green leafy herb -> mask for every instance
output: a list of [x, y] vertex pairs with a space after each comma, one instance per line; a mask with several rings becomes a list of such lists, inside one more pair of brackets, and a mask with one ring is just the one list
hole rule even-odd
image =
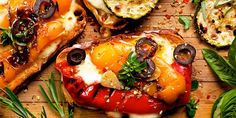
[[193, 2], [196, 6], [197, 5], [199, 4], [201, 0], [192, 0], [192, 4]]
[[202, 1], [201, 4], [201, 10], [204, 20], [207, 18], [206, 9], [206, 5], [205, 1]]
[[190, 98], [190, 100], [188, 104], [186, 106], [186, 111], [187, 115], [189, 118], [193, 118], [195, 116], [197, 108], [197, 102], [192, 98]]
[[188, 18], [185, 16], [180, 16], [179, 18], [179, 22], [184, 25], [184, 29], [187, 30], [191, 27], [190, 26], [191, 22], [190, 22], [189, 18]]
[[134, 76], [138, 73], [140, 73], [146, 68], [147, 64], [146, 62], [141, 62], [143, 63], [139, 62], [139, 61], [136, 54], [137, 53], [131, 52], [128, 57], [128, 59], [124, 65], [123, 65], [121, 70], [119, 71], [119, 75], [118, 75], [120, 80], [122, 80], [124, 85], [129, 86], [133, 86], [134, 83], [136, 78], [138, 78]]
[[192, 84], [191, 90], [194, 91], [198, 88], [199, 84], [200, 83], [196, 80], [194, 80], [193, 79]]
[[17, 96], [8, 88], [6, 86], [5, 90], [1, 89], [0, 90], [4, 92], [9, 98], [10, 99], [0, 96], [0, 104], [4, 105], [9, 109], [17, 114], [19, 117], [24, 118], [29, 118], [29, 115], [32, 118], [36, 118], [29, 110], [25, 108], [19, 100]]
[[205, 59], [211, 68], [220, 79], [225, 82], [229, 84], [229, 85], [236, 86], [236, 72], [229, 64], [225, 59], [216, 53], [216, 52], [209, 49], [203, 49], [202, 52]]
[[[48, 90], [49, 90], [48, 95], [41, 85], [39, 85], [40, 90], [45, 99], [49, 105], [51, 109], [52, 109], [57, 113], [59, 114], [61, 118], [64, 118], [66, 115], [65, 107], [66, 107], [64, 100], [64, 96], [61, 88], [62, 84], [61, 82], [60, 85], [60, 90], [57, 90], [56, 85], [54, 78], [55, 78], [54, 73], [51, 73], [50, 77], [48, 79], [48, 83], [47, 83], [44, 81], [47, 86]], [[73, 111], [68, 109], [68, 117], [73, 117]], [[61, 105], [59, 101], [59, 95], [60, 97], [62, 101]], [[60, 94], [58, 94], [58, 92], [56, 91], [60, 91]]]
[[229, 91], [222, 94], [216, 101], [213, 106], [212, 111], [212, 118], [235, 118], [236, 116], [236, 89], [233, 89]]
[[45, 113], [45, 108], [42, 106], [43, 111], [42, 111], [40, 115], [41, 115], [41, 118], [47, 118], [46, 111]]
[[[10, 28], [6, 28], [0, 27], [0, 31], [2, 31], [2, 33], [0, 35], [0, 44], [2, 44], [4, 46], [9, 45], [13, 45], [13, 46], [17, 45], [21, 46], [25, 46], [28, 44], [20, 42], [19, 42], [13, 38], [13, 34], [11, 33], [11, 29]], [[17, 34], [16, 36], [20, 37], [21, 35], [23, 38], [24, 34]]]
[[236, 38], [235, 38], [231, 45], [229, 49], [228, 55], [229, 59], [229, 63], [231, 64], [234, 69], [236, 69]]
[[234, 1], [235, 0], [222, 0], [220, 3], [220, 0], [216, 0], [214, 4], [215, 8], [216, 7], [220, 6], [225, 5]]

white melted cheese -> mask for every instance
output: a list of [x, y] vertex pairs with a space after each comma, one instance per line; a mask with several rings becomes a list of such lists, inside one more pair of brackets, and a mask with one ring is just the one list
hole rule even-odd
[[51, 44], [49, 44], [51, 45], [47, 47], [49, 48], [43, 49], [45, 50], [41, 53], [39, 57], [46, 58], [47, 58], [53, 54], [55, 51], [56, 53], [56, 50], [60, 44], [61, 42], [62, 41], [58, 40], [56, 41]]
[[89, 54], [86, 54], [86, 58], [85, 59], [80, 65], [76, 66], [77, 72], [78, 73], [74, 76], [78, 76], [82, 77], [83, 81], [88, 85], [90, 85], [96, 83], [100, 83], [102, 78], [102, 76], [99, 72], [99, 71], [96, 67], [92, 62]]
[[112, 14], [111, 13], [111, 12], [106, 6], [103, 0], [87, 0], [91, 5], [97, 9], [103, 10], [104, 12]]
[[69, 12], [66, 13], [63, 17], [65, 30], [69, 31], [73, 30], [74, 27], [77, 22], [77, 19], [75, 15], [74, 16], [74, 12], [76, 9], [76, 4], [75, 0], [73, 0], [71, 4]]
[[0, 5], [6, 5], [7, 4], [9, 0], [0, 0]]

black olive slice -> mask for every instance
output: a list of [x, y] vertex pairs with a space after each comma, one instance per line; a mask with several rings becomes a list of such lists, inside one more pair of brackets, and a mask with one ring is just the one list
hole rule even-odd
[[7, 59], [10, 64], [15, 67], [18, 67], [25, 64], [29, 61], [29, 48], [25, 47], [19, 47], [19, 49], [9, 57]]
[[78, 48], [74, 48], [76, 49], [73, 49], [68, 53], [67, 58], [67, 62], [71, 65], [76, 65], [80, 64], [83, 60], [85, 60], [86, 55], [85, 50]]
[[153, 39], [145, 37], [144, 37], [140, 39], [139, 39], [136, 44], [135, 47], [135, 52], [137, 53], [138, 57], [140, 57], [144, 58], [144, 59], [153, 57], [157, 49], [157, 44]]
[[18, 19], [15, 21], [14, 22], [12, 25], [11, 31], [13, 35], [13, 38], [17, 40], [20, 43], [27, 43], [31, 41], [35, 33], [35, 29], [34, 27], [35, 23], [32, 19], [28, 18], [22, 18]]
[[152, 76], [155, 71], [156, 67], [154, 62], [150, 59], [146, 59], [145, 61], [147, 64], [147, 66], [138, 76], [142, 78], [148, 78]]
[[0, 76], [3, 76], [4, 74], [4, 66], [3, 62], [0, 62]]
[[35, 4], [34, 5], [33, 10], [40, 18], [47, 19], [51, 17], [52, 17], [55, 12], [57, 8], [57, 7], [53, 2], [52, 0], [36, 0]]
[[196, 49], [192, 46], [190, 44], [184, 43], [185, 44], [181, 44], [176, 47], [174, 51], [174, 58], [176, 61], [178, 63], [182, 65], [187, 65], [192, 63], [196, 55]]

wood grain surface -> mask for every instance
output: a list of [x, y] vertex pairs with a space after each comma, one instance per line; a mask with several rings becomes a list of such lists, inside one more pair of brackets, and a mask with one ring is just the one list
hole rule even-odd
[[[181, 4], [181, 0], [179, 0], [179, 4], [174, 2], [174, 0], [160, 0], [155, 9], [148, 15], [130, 26], [131, 28], [124, 29], [120, 32], [133, 32], [149, 30], [166, 29], [171, 29], [179, 31], [179, 34], [182, 35], [186, 42], [187, 42], [194, 46], [197, 50], [197, 55], [193, 64], [193, 70], [192, 79], [197, 79], [200, 84], [198, 90], [192, 92], [192, 96], [199, 101], [198, 105], [198, 109], [195, 118], [210, 118], [211, 108], [214, 102], [223, 91], [230, 88], [222, 82], [218, 80], [216, 76], [212, 72], [206, 63], [202, 56], [201, 51], [202, 48], [211, 48], [211, 46], [200, 40], [195, 30], [193, 23], [193, 15], [195, 11], [195, 7], [190, 1], [186, 4]], [[50, 109], [40, 93], [38, 85], [43, 84], [42, 79], [47, 79], [47, 78], [51, 72], [56, 72], [56, 76], [58, 83], [60, 79], [59, 73], [55, 70], [53, 61], [49, 66], [37, 75], [26, 87], [26, 88], [19, 92], [18, 96], [24, 105], [38, 117], [42, 109], [42, 106], [44, 106], [48, 115], [48, 118], [57, 118], [57, 114], [56, 114]], [[88, 23], [84, 31], [78, 40], [78, 44], [80, 42], [99, 39], [102, 36], [98, 33], [99, 29], [99, 25], [94, 21], [94, 19], [88, 11]], [[104, 118], [108, 116], [102, 111], [89, 110], [82, 108], [77, 108], [75, 109], [74, 118]], [[179, 16], [188, 16], [191, 20], [192, 24], [189, 30], [185, 31], [182, 26], [178, 20]], [[171, 118], [186, 118], [184, 106], [174, 111], [169, 115], [164, 117]], [[0, 107], [0, 118], [12, 118], [17, 117], [14, 113], [5, 108]], [[227, 54], [227, 50], [217, 50], [221, 55], [226, 56]]]

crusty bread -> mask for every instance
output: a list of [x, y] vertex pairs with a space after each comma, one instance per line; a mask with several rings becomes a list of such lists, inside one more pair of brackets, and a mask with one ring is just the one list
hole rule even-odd
[[[13, 53], [14, 47], [9, 45], [4, 47], [0, 44], [0, 60], [4, 65], [4, 75], [0, 77], [0, 88], [8, 87], [12, 90], [18, 87], [28, 78], [37, 72], [41, 70], [42, 65], [44, 64], [58, 52], [58, 50], [71, 41], [79, 34], [83, 31], [86, 23], [86, 18], [85, 20], [86, 15], [85, 10], [74, 0], [72, 0], [68, 11], [62, 14], [56, 13], [60, 11], [55, 12], [54, 16], [49, 19], [39, 21], [37, 25], [38, 25], [36, 41], [37, 45], [33, 47], [29, 47], [30, 52], [29, 53], [29, 61], [25, 64], [17, 67], [13, 67], [6, 59]], [[0, 7], [0, 12], [9, 9], [9, 16], [8, 20], [12, 23], [15, 18], [16, 10], [23, 7], [31, 10], [36, 0], [13, 0], [7, 2], [7, 5], [3, 5], [6, 7]], [[5, 20], [4, 18], [0, 20]]]

